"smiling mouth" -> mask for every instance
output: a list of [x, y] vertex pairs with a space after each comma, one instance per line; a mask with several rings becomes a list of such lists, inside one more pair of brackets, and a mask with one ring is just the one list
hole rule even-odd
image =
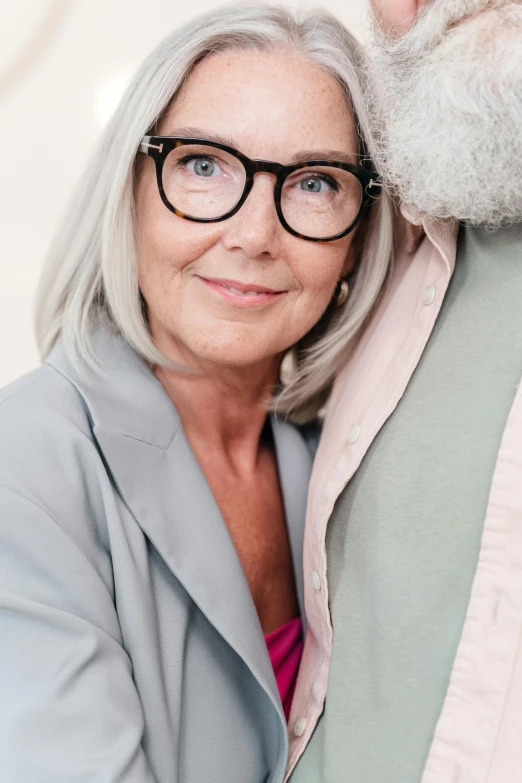
[[222, 283], [221, 282], [221, 286], [235, 294], [252, 297], [256, 297], [265, 293], [273, 293], [266, 291], [267, 292], [260, 291], [248, 290], [242, 291], [232, 286]]
[[242, 282], [228, 279], [210, 278], [198, 276], [202, 282], [229, 301], [239, 304], [266, 304], [275, 300], [288, 291], [282, 290], [273, 289], [255, 284]]

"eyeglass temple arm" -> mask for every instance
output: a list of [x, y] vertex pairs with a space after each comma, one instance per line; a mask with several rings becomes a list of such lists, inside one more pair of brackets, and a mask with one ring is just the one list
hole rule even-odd
[[163, 149], [163, 142], [159, 145], [151, 144], [150, 141], [152, 137], [150, 136], [145, 136], [140, 144], [139, 151], [149, 155], [149, 149], [156, 149], [161, 153]]

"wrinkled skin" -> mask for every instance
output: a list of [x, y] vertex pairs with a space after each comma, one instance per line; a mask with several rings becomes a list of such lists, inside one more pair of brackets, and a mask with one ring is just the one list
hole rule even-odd
[[401, 34], [406, 32], [411, 28], [420, 9], [426, 5], [429, 0], [370, 0], [372, 8], [379, 23], [384, 32], [388, 32], [392, 31], [396, 34]]

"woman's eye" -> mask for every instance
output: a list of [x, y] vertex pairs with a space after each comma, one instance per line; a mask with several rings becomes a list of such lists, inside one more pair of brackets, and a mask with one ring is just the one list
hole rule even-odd
[[329, 178], [323, 177], [316, 176], [303, 179], [299, 182], [299, 188], [307, 193], [313, 193], [311, 194], [329, 192], [337, 189], [337, 183]]
[[201, 177], [212, 177], [213, 175], [221, 173], [219, 167], [215, 161], [207, 157], [193, 157], [186, 160], [182, 161], [188, 170], [189, 171]]

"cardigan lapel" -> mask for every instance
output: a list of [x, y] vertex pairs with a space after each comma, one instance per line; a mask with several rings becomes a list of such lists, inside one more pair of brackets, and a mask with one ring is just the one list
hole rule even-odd
[[[102, 362], [103, 374], [87, 368], [76, 370], [59, 343], [48, 361], [75, 385], [84, 400], [92, 419], [94, 435], [118, 490], [135, 519], [176, 577], [208, 619], [249, 667], [273, 702], [284, 722], [278, 691], [255, 606], [239, 558], [213, 495], [185, 435], [175, 408], [163, 387], [135, 352], [118, 336], [100, 331], [95, 338], [95, 352]], [[311, 468], [311, 455], [297, 430], [292, 425], [277, 421], [272, 422], [300, 604], [303, 607], [302, 568], [302, 542], [307, 485]]]

